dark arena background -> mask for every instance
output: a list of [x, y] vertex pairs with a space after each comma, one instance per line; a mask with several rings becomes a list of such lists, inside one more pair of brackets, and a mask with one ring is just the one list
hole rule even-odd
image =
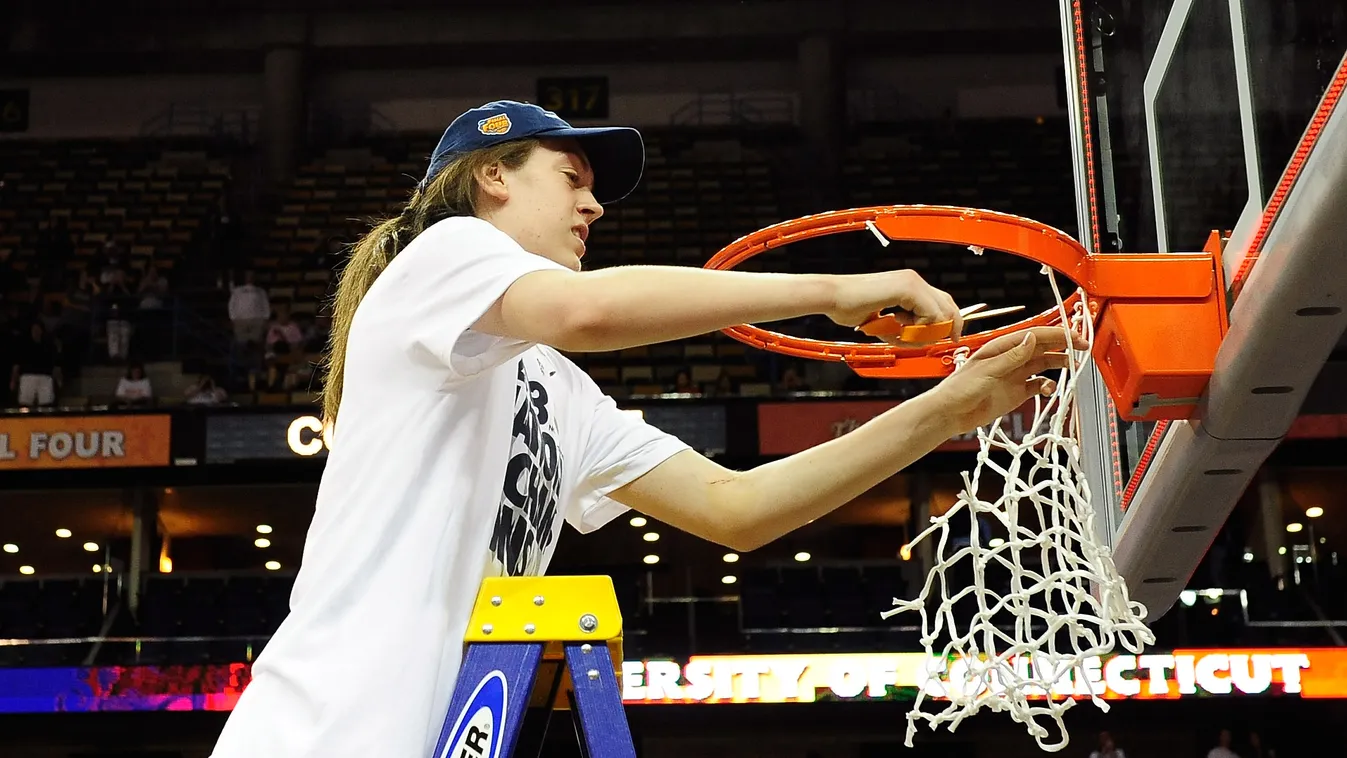
[[[463, 110], [501, 97], [536, 102], [578, 125], [629, 124], [643, 129], [649, 158], [639, 190], [595, 225], [585, 265], [700, 264], [743, 233], [814, 212], [901, 202], [974, 206], [1027, 216], [1079, 236], [1062, 14], [1073, 14], [1107, 46], [1154, 46], [1153, 4], [1162, 19], [1171, 0], [899, 2], [895, 0], [559, 1], [140, 0], [6, 2], [0, 5], [0, 466], [0, 755], [6, 758], [204, 758], [287, 608], [327, 451], [316, 401], [332, 286], [347, 248], [373, 220], [400, 210], [446, 124]], [[901, 745], [923, 655], [917, 629], [878, 614], [918, 590], [931, 564], [930, 549], [907, 550], [908, 539], [953, 503], [977, 440], [957, 439], [823, 520], [743, 556], [636, 515], [561, 541], [550, 574], [608, 574], [616, 585], [626, 628], [620, 682], [639, 756], [862, 758], [895, 754], [1002, 758], [1040, 753], [1022, 727], [992, 712]], [[1142, 687], [1110, 682], [1108, 713], [1082, 701], [1067, 714], [1071, 756], [1090, 756], [1106, 731], [1128, 758], [1201, 758], [1225, 739], [1238, 758], [1341, 754], [1347, 741], [1347, 593], [1342, 564], [1347, 525], [1347, 351], [1340, 341], [1289, 433], [1256, 475], [1172, 608], [1155, 621], [1152, 655], [1171, 657]], [[930, 386], [928, 382], [863, 380], [837, 364], [793, 360], [711, 334], [647, 348], [572, 356], [619, 404], [729, 467], [745, 469], [836, 437]], [[1045, 280], [1018, 258], [915, 245], [880, 246], [868, 235], [846, 235], [757, 257], [755, 270], [848, 273], [911, 267], [960, 302], [1047, 307]], [[1287, 158], [1347, 45], [1347, 13], [1339, 2], [1302, 0], [1268, 32], [1306, 91], [1286, 98], [1280, 162]], [[1118, 129], [1119, 216], [1127, 220], [1147, 186], [1126, 150], [1145, 141]], [[580, 756], [568, 714], [526, 734], [534, 754]], [[1243, 201], [1217, 191], [1191, 224], [1233, 225]], [[757, 677], [750, 695], [730, 703], [703, 684], [708, 679]], [[1095, 81], [1099, 106], [1133, 70]], [[826, 325], [807, 318], [779, 330], [826, 336]]]

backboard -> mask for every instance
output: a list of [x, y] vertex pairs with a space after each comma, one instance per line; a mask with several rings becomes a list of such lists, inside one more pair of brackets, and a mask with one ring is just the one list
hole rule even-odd
[[1151, 621], [1170, 608], [1260, 466], [1285, 434], [1344, 327], [1343, 302], [1347, 289], [1347, 105], [1338, 106], [1347, 77], [1347, 6], [1315, 0], [1163, 0], [1148, 2], [1060, 0], [1068, 108], [1070, 113], [1080, 239], [1091, 251], [1158, 254], [1200, 251], [1213, 229], [1228, 237], [1221, 257], [1230, 297], [1231, 324], [1198, 414], [1186, 421], [1132, 424], [1122, 420], [1097, 376], [1080, 391], [1090, 483], [1102, 532], [1134, 597], [1147, 605]]

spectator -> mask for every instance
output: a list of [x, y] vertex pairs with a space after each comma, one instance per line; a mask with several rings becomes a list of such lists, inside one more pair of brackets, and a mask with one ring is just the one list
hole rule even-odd
[[810, 388], [800, 374], [799, 370], [794, 366], [789, 366], [784, 369], [777, 388], [779, 392], [786, 393], [809, 392]]
[[199, 405], [213, 405], [224, 402], [227, 398], [227, 393], [215, 384], [211, 376], [202, 374], [194, 385], [185, 392], [185, 399], [188, 404]]
[[272, 355], [298, 352], [304, 344], [304, 336], [299, 326], [291, 317], [288, 308], [278, 308], [276, 319], [270, 325], [267, 331], [265, 345], [268, 354]]
[[1231, 730], [1227, 729], [1221, 729], [1218, 736], [1218, 745], [1210, 750], [1207, 755], [1207, 758], [1240, 758], [1231, 748], [1233, 739]]
[[80, 269], [76, 284], [72, 287], [67, 287], [64, 309], [64, 322], [62, 332], [62, 341], [66, 354], [72, 358], [87, 355], [87, 349], [94, 322], [94, 305], [100, 298], [102, 290], [95, 277], [91, 276], [87, 269]]
[[114, 302], [110, 307], [106, 328], [108, 357], [115, 360], [125, 360], [129, 355], [132, 330], [131, 322], [125, 318], [125, 314], [118, 303]]
[[267, 329], [267, 323], [272, 314], [268, 294], [254, 283], [255, 275], [250, 269], [244, 273], [244, 281], [242, 285], [232, 286], [228, 307], [228, 313], [234, 329], [235, 341], [240, 344], [261, 344]]
[[295, 346], [296, 352], [305, 353], [321, 352], [323, 348], [323, 335], [320, 335], [312, 317], [302, 314], [294, 317], [294, 321], [298, 325], [301, 336], [301, 342]]
[[56, 339], [61, 339], [64, 324], [63, 307], [61, 301], [56, 298], [46, 298], [42, 304], [42, 311], [39, 318], [47, 334]]
[[715, 383], [714, 394], [719, 397], [733, 396], [737, 391], [733, 380], [727, 368], [723, 367]]
[[676, 376], [673, 392], [681, 394], [697, 395], [701, 394], [700, 389], [697, 385], [693, 383], [687, 370], [680, 370]]
[[289, 363], [282, 360], [277, 360], [277, 356], [268, 354], [265, 358], [262, 365], [249, 373], [248, 384], [250, 391], [268, 393], [277, 393], [290, 392], [296, 389], [300, 382], [300, 377], [291, 367]]
[[129, 277], [123, 264], [120, 252], [115, 242], [107, 241], [104, 248], [105, 261], [100, 271], [99, 282], [110, 297], [131, 296]]
[[56, 392], [61, 383], [61, 372], [59, 364], [59, 346], [49, 338], [40, 322], [34, 322], [30, 328], [29, 339], [21, 341], [14, 354], [17, 360], [12, 366], [10, 388], [15, 393], [18, 404], [23, 407], [50, 406], [55, 403]]
[[167, 300], [168, 290], [168, 280], [160, 275], [157, 268], [152, 264], [146, 267], [144, 275], [137, 289], [137, 295], [141, 298], [139, 306], [141, 310], [152, 310], [164, 308]]
[[1271, 748], [1265, 748], [1262, 743], [1259, 733], [1255, 731], [1250, 731], [1248, 737], [1248, 742], [1250, 755], [1249, 758], [1276, 758], [1276, 752]]
[[170, 333], [167, 308], [168, 302], [168, 280], [160, 274], [157, 268], [152, 264], [147, 266], [136, 293], [140, 298], [139, 309], [136, 315], [136, 327], [138, 351], [141, 356], [158, 356], [163, 354], [170, 340]]
[[1110, 733], [1106, 731], [1099, 733], [1098, 740], [1098, 749], [1091, 753], [1090, 758], [1125, 758], [1124, 752], [1116, 746]]
[[115, 394], [118, 401], [123, 405], [136, 406], [143, 406], [151, 404], [153, 400], [153, 392], [150, 380], [145, 374], [144, 365], [137, 363], [129, 364], [126, 374], [119, 381]]

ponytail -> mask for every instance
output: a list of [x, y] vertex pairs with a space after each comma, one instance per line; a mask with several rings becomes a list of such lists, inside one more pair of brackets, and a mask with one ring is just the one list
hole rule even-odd
[[526, 139], [504, 143], [462, 155], [446, 165], [424, 189], [418, 187], [400, 214], [376, 223], [369, 232], [353, 245], [340, 274], [332, 305], [332, 324], [327, 354], [324, 361], [325, 379], [321, 395], [324, 424], [334, 424], [341, 399], [348, 337], [358, 307], [375, 280], [414, 238], [434, 223], [447, 217], [476, 215], [478, 208], [478, 189], [476, 175], [480, 169], [499, 163], [512, 170], [522, 166], [539, 143], [535, 140]]

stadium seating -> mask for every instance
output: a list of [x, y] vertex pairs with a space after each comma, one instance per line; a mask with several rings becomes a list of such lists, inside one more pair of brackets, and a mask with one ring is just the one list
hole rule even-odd
[[[66, 286], [71, 274], [98, 265], [104, 245], [111, 242], [122, 246], [129, 256], [129, 268], [140, 270], [150, 263], [163, 270], [173, 270], [200, 243], [218, 208], [229, 177], [228, 160], [215, 146], [189, 143], [134, 140], [77, 142], [0, 142], [0, 248], [10, 249], [12, 265], [30, 278], [51, 276], [44, 284]], [[52, 225], [62, 223], [72, 239], [64, 256], [55, 255], [61, 241], [52, 238]]]

